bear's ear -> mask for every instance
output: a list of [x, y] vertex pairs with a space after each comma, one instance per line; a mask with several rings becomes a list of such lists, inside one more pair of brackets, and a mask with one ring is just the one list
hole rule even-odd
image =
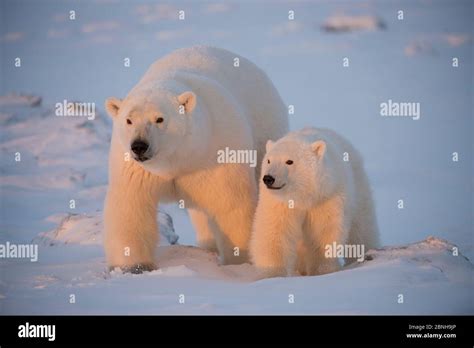
[[108, 113], [112, 118], [116, 117], [119, 111], [121, 104], [122, 100], [114, 97], [111, 97], [107, 99], [105, 103], [106, 110]]
[[324, 141], [320, 140], [317, 141], [311, 144], [312, 151], [320, 158], [322, 158], [325, 152], [326, 148], [326, 144]]
[[272, 147], [273, 147], [274, 143], [272, 140], [268, 140], [266, 143], [266, 152], [268, 153]]
[[187, 91], [178, 96], [178, 101], [180, 105], [184, 106], [184, 111], [185, 109], [186, 114], [190, 114], [194, 109], [196, 105], [197, 100], [196, 96], [193, 92], [189, 91]]

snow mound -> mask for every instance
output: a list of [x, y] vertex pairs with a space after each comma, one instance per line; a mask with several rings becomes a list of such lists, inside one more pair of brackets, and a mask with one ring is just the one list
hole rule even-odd
[[419, 55], [427, 55], [434, 56], [438, 54], [432, 43], [427, 40], [415, 40], [411, 42], [404, 48], [404, 54], [407, 56], [411, 57]]
[[74, 189], [92, 186], [105, 183], [107, 164], [107, 153], [111, 130], [109, 120], [101, 114], [97, 113], [94, 120], [89, 120], [84, 117], [56, 117], [54, 108], [39, 106], [32, 109], [27, 101], [34, 97], [19, 96], [15, 97], [9, 96], [0, 96], [0, 158], [1, 178], [0, 185], [33, 190], [56, 189]]
[[381, 30], [387, 28], [384, 22], [381, 18], [373, 16], [360, 16], [338, 15], [334, 15], [329, 17], [322, 26], [322, 29], [327, 32], [348, 32], [365, 30], [368, 31], [372, 31]]
[[24, 106], [35, 107], [41, 105], [42, 99], [41, 97], [32, 95], [12, 94], [7, 94], [9, 95], [0, 96], [0, 106]]
[[216, 253], [204, 250], [198, 247], [177, 245], [167, 247], [163, 246], [158, 248], [157, 255], [157, 263], [160, 268], [165, 269], [179, 267], [183, 266], [190, 270], [201, 277], [228, 281], [247, 282], [258, 278], [254, 268], [249, 264], [220, 266], [218, 257]]
[[374, 265], [385, 265], [392, 264], [405, 265], [409, 267], [415, 267], [419, 270], [427, 270], [439, 272], [438, 276], [445, 280], [459, 281], [461, 282], [466, 280], [466, 272], [472, 273], [474, 269], [473, 265], [468, 258], [461, 254], [457, 246], [445, 240], [431, 236], [425, 240], [404, 246], [388, 247], [369, 251], [366, 255], [365, 260], [359, 267], [367, 263]]
[[[58, 223], [58, 227], [51, 231], [39, 234], [32, 242], [44, 245], [51, 246], [62, 244], [97, 245], [103, 245], [103, 220], [100, 212], [90, 214], [70, 214], [72, 213], [54, 215], [49, 217], [47, 221]], [[158, 211], [158, 218], [160, 234], [165, 238], [161, 238], [161, 243], [167, 245], [176, 244], [179, 238], [175, 232], [171, 216], [163, 211]]]
[[443, 251], [452, 255], [458, 248], [453, 244], [443, 239], [431, 236], [425, 240], [403, 246], [388, 246], [378, 249], [370, 250], [366, 256], [366, 260], [377, 260], [389, 258], [390, 259], [404, 257], [408, 257], [425, 253], [436, 254]]

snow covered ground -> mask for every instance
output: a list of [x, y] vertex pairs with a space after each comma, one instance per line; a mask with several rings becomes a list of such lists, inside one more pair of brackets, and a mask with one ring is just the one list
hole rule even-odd
[[[3, 50], [0, 107], [0, 242], [39, 244], [39, 260], [0, 259], [0, 314], [274, 314], [474, 314], [473, 226], [472, 95], [472, 3], [465, 1], [441, 2], [313, 2], [289, 5], [281, 1], [270, 9], [261, 2], [228, 3], [211, 6], [206, 3], [184, 3], [189, 20], [184, 27], [169, 18], [175, 9], [172, 4], [159, 6], [118, 2], [111, 12], [109, 2], [74, 4], [79, 19], [72, 23], [63, 18], [73, 5], [67, 2], [42, 3], [5, 1], [0, 10], [9, 14], [0, 25], [0, 44]], [[112, 123], [100, 108], [106, 96], [123, 96], [152, 61], [173, 49], [200, 43], [217, 45], [242, 54], [266, 70], [287, 103], [295, 105], [296, 114], [291, 119], [292, 130], [311, 125], [334, 128], [349, 138], [364, 156], [375, 195], [382, 242], [387, 247], [369, 253], [366, 261], [340, 272], [316, 277], [279, 278], [255, 281], [251, 265], [218, 266], [215, 255], [196, 248], [194, 232], [186, 213], [174, 205], [162, 206], [159, 215], [163, 235], [156, 255], [161, 269], [140, 275], [107, 272], [101, 242], [102, 207], [107, 181], [107, 153]], [[421, 102], [421, 120], [381, 118], [378, 105], [388, 99]], [[95, 118], [54, 116], [54, 104], [64, 99], [95, 102], [98, 108]], [[290, 7], [296, 11], [297, 21], [289, 25], [285, 18]], [[22, 56], [22, 69], [4, 64]], [[123, 57], [131, 57], [132, 67], [123, 69]], [[451, 65], [452, 57], [458, 57], [461, 64], [455, 71]], [[350, 57], [350, 68], [342, 68], [342, 57]], [[398, 9], [405, 10], [405, 21], [397, 21]], [[28, 92], [34, 96], [8, 95], [11, 91]], [[452, 151], [459, 152], [460, 162], [451, 161]], [[398, 199], [404, 199], [405, 209], [397, 209]], [[453, 255], [453, 247], [458, 246], [460, 255]], [[34, 11], [24, 11], [25, 6], [34, 7]]]

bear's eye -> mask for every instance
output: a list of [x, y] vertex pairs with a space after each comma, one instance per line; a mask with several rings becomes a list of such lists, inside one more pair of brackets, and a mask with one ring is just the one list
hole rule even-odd
[[127, 124], [131, 125], [132, 123], [133, 122], [129, 119], [127, 119], [126, 123], [127, 121]]
[[294, 162], [291, 160], [287, 160], [286, 163], [288, 165], [292, 165]]
[[164, 119], [163, 117], [159, 117], [156, 119], [156, 123], [161, 123], [165, 120]]
[[268, 158], [267, 163], [270, 164], [270, 160]]

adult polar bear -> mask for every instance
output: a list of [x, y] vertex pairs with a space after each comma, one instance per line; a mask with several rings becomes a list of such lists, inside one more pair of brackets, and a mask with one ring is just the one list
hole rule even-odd
[[[105, 246], [108, 265], [136, 273], [155, 268], [154, 253], [158, 238], [156, 218], [156, 210], [159, 202], [182, 201], [188, 210], [197, 233], [198, 245], [208, 249], [217, 248], [223, 265], [246, 262], [248, 254], [248, 244], [258, 193], [256, 181], [259, 176], [261, 159], [264, 154], [267, 140], [281, 138], [288, 130], [288, 119], [285, 105], [267, 75], [247, 59], [222, 49], [201, 46], [177, 50], [155, 62], [125, 99], [109, 98], [106, 102], [106, 109], [113, 119], [113, 132], [109, 157], [109, 185], [104, 208]], [[217, 163], [217, 153], [226, 148], [237, 150], [257, 150], [258, 166], [253, 168], [247, 164]]]

